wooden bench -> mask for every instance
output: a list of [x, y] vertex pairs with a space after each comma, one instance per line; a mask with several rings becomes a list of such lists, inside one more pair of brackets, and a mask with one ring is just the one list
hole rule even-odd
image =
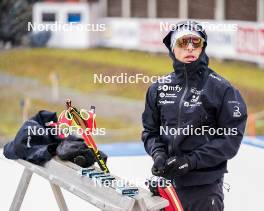
[[87, 177], [81, 177], [77, 172], [82, 168], [70, 162], [65, 162], [55, 157], [44, 165], [44, 167], [39, 166], [23, 160], [17, 160], [17, 162], [25, 167], [9, 211], [19, 211], [33, 173], [34, 173], [46, 179], [50, 182], [51, 187], [58, 205], [61, 211], [69, 211], [61, 191], [61, 187], [97, 207], [102, 210], [117, 211], [154, 211], [162, 209], [168, 205], [168, 201], [160, 197], [156, 196], [153, 197], [151, 193], [145, 189], [139, 188], [139, 194], [133, 197], [123, 196], [121, 194], [117, 193], [115, 189], [111, 187], [101, 186], [96, 186], [93, 180]]

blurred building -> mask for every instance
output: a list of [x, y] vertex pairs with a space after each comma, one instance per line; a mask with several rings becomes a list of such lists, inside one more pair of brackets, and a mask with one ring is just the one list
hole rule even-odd
[[264, 22], [264, 0], [0, 0], [0, 40], [8, 41], [19, 44], [23, 35], [27, 33], [26, 28], [27, 23], [32, 20], [32, 8], [35, 2], [54, 2], [61, 3], [65, 2], [78, 3], [98, 3], [100, 10], [98, 16], [105, 17], [143, 18], [176, 18], [185, 19], [189, 18], [194, 19], [214, 19], [218, 21], [228, 20], [253, 21]]
[[[20, 44], [23, 36], [30, 39], [32, 46], [43, 46], [61, 48], [75, 48], [104, 47], [128, 49], [155, 52], [167, 52], [161, 41], [167, 32], [166, 26], [177, 23], [180, 19], [194, 19], [205, 23], [206, 30], [208, 35], [208, 43], [207, 52], [209, 56], [224, 59], [235, 59], [254, 62], [264, 66], [264, 0], [147, 0], [41, 0], [2, 0], [0, 3], [0, 40]], [[45, 25], [63, 26], [68, 25], [81, 27], [82, 30], [60, 30], [61, 29], [49, 30], [50, 36], [41, 30]], [[41, 27], [28, 33], [28, 26], [29, 21]]]
[[206, 29], [208, 36], [208, 43], [207, 52], [209, 56], [222, 59], [228, 59], [241, 60], [255, 62], [263, 66], [264, 64], [264, 0], [99, 0], [101, 7], [103, 16], [107, 18], [103, 19], [108, 25], [108, 30], [101, 40], [102, 46], [157, 52], [167, 52], [161, 41], [167, 32], [164, 29], [164, 24], [169, 23], [174, 24], [181, 19], [194, 19], [204, 23], [208, 23]]
[[105, 16], [112, 17], [133, 17], [166, 18], [180, 18], [205, 19], [228, 20], [260, 21], [264, 21], [264, 0], [99, 0], [104, 4], [105, 10]]
[[153, 18], [178, 18], [205, 19], [228, 20], [257, 21], [264, 21], [264, 0], [41, 0], [44, 2], [99, 2], [104, 16], [109, 17], [130, 17]]

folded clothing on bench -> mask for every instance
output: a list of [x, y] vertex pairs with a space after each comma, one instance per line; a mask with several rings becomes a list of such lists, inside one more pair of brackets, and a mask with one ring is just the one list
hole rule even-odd
[[[11, 159], [22, 159], [38, 165], [43, 165], [53, 157], [57, 154], [60, 159], [69, 161], [73, 162], [82, 167], [88, 167], [94, 164], [95, 159], [91, 151], [85, 144], [82, 138], [70, 135], [63, 139], [59, 138], [56, 134], [54, 136], [50, 129], [53, 127], [47, 123], [53, 122], [57, 122], [57, 117], [56, 112], [52, 112], [44, 110], [40, 110], [36, 115], [25, 121], [17, 133], [14, 140], [4, 146], [4, 150], [3, 153], [6, 158]], [[107, 158], [107, 155], [100, 151], [102, 157], [106, 162]]]

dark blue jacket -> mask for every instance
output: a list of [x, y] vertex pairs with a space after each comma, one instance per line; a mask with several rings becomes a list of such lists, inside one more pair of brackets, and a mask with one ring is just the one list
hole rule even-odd
[[[146, 151], [149, 155], [153, 156], [155, 152], [161, 151], [166, 152], [168, 156], [186, 156], [190, 161], [190, 165], [195, 168], [182, 177], [177, 177], [170, 175], [179, 186], [189, 186], [206, 184], [210, 184], [223, 177], [223, 174], [227, 172], [227, 161], [236, 155], [240, 146], [243, 136], [246, 124], [247, 116], [247, 111], [245, 103], [238, 90], [233, 87], [229, 82], [208, 67], [208, 59], [204, 48], [198, 60], [189, 64], [185, 64], [177, 60], [170, 49], [170, 32], [163, 41], [169, 50], [169, 54], [173, 61], [174, 71], [159, 81], [151, 85], [147, 91], [145, 109], [142, 116], [143, 127], [142, 138]], [[189, 126], [193, 128], [200, 128], [204, 125], [214, 129], [221, 128], [229, 129], [233, 128], [231, 134], [224, 134], [218, 135], [207, 132], [203, 135], [187, 135], [182, 132], [177, 134], [173, 130], [168, 134], [163, 132], [172, 128], [184, 128]]]
[[[43, 110], [38, 112], [35, 116], [24, 122], [16, 135], [15, 139], [11, 142], [5, 145], [3, 153], [8, 159], [23, 159], [28, 161], [39, 165], [43, 165], [47, 161], [51, 159], [56, 153], [56, 149], [61, 140], [57, 138], [57, 136], [52, 135], [47, 129], [47, 133], [41, 134], [46, 128], [50, 128], [45, 124], [51, 121], [57, 122], [57, 117], [55, 112], [51, 112]], [[35, 131], [29, 131], [29, 128], [36, 128], [37, 133], [33, 134]]]

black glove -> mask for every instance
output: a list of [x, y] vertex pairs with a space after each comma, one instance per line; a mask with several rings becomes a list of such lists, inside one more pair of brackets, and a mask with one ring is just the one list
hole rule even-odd
[[188, 158], [186, 156], [180, 157], [175, 156], [170, 158], [166, 161], [166, 171], [167, 171], [175, 175], [176, 176], [182, 176], [186, 174], [191, 170], [193, 169]]
[[154, 163], [151, 170], [153, 175], [158, 176], [163, 176], [165, 175], [166, 161], [168, 157], [167, 156], [165, 152], [156, 152], [153, 156]]
[[[96, 160], [91, 150], [87, 151], [87, 153], [80, 155], [75, 156], [72, 161], [73, 162], [78, 165], [84, 168], [91, 167], [89, 166], [95, 165], [93, 164], [97, 161]], [[102, 158], [106, 163], [107, 161], [107, 156], [104, 152], [100, 151], [99, 152]]]

